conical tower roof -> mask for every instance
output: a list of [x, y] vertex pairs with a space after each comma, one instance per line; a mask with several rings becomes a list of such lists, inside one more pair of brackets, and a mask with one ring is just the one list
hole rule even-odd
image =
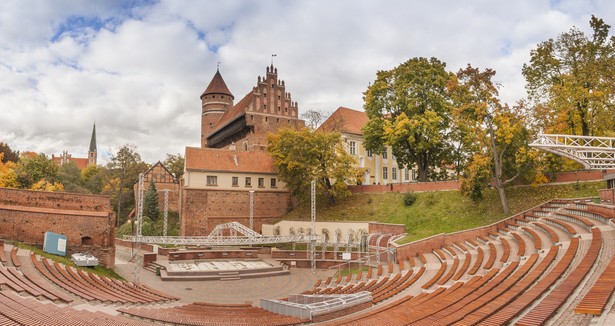
[[233, 95], [228, 88], [226, 84], [219, 71], [217, 69], [216, 73], [207, 87], [201, 96], [201, 98], [206, 95], [211, 94], [219, 94], [228, 95], [232, 97], [234, 99]]
[[90, 152], [95, 152], [97, 151], [96, 140], [96, 128], [94, 123], [91, 139], [89, 149]]

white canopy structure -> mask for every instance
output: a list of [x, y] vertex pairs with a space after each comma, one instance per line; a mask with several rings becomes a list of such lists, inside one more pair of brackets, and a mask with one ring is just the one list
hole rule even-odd
[[564, 157], [571, 159], [582, 164], [587, 169], [601, 170], [606, 169], [615, 169], [615, 138], [607, 137], [583, 136], [552, 134], [539, 134], [537, 139], [532, 142], [530, 146], [536, 148]]

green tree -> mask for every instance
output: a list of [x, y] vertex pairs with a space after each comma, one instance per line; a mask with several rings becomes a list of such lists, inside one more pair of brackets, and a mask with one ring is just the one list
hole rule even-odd
[[159, 209], [158, 196], [154, 180], [152, 179], [149, 186], [147, 191], [145, 194], [143, 209], [143, 215], [148, 217], [154, 221], [158, 219], [159, 213]]
[[269, 144], [267, 150], [272, 156], [280, 178], [284, 182], [294, 195], [303, 200], [309, 200], [311, 180], [317, 180], [317, 194], [326, 198], [331, 205], [336, 199], [350, 195], [345, 182], [356, 182], [356, 177], [361, 172], [353, 167], [355, 160], [342, 147], [341, 134], [334, 132], [326, 132], [314, 131], [307, 128], [301, 130], [287, 129], [280, 129], [277, 133], [268, 135]]
[[17, 163], [19, 160], [19, 152], [16, 152], [11, 149], [9, 145], [3, 142], [0, 142], [0, 153], [2, 153], [2, 159], [0, 159], [2, 163], [12, 162]]
[[100, 194], [104, 187], [104, 177], [107, 173], [106, 168], [103, 166], [88, 165], [85, 169], [81, 171], [81, 176], [83, 184], [83, 187], [93, 194]]
[[608, 37], [610, 27], [601, 19], [592, 16], [589, 23], [592, 29], [592, 35], [586, 35], [577, 28], [541, 43], [530, 54], [530, 63], [524, 65], [522, 70], [527, 82], [526, 86], [529, 97], [535, 107], [535, 117], [541, 129], [547, 132], [580, 135], [615, 135], [615, 37]]
[[400, 167], [412, 168], [416, 163], [419, 181], [428, 181], [430, 169], [450, 159], [451, 150], [449, 138], [451, 115], [451, 101], [446, 87], [453, 74], [445, 70], [446, 64], [435, 58], [413, 58], [389, 71], [379, 71], [376, 79], [364, 94], [364, 107], [369, 120], [363, 130], [365, 137], [365, 145], [367, 149], [377, 153], [381, 153], [386, 145], [390, 145]]
[[[458, 121], [471, 129], [472, 139], [478, 142], [477, 151], [468, 165], [462, 180], [462, 192], [476, 200], [482, 196], [482, 189], [488, 185], [486, 181], [493, 180], [493, 184], [498, 193], [503, 210], [506, 214], [510, 212], [504, 187], [521, 175], [528, 166], [528, 148], [529, 132], [526, 126], [526, 121], [522, 105], [512, 108], [500, 102], [499, 97], [498, 85], [491, 81], [496, 71], [489, 69], [482, 71], [469, 65], [466, 69], [460, 70], [457, 74], [457, 79], [448, 84], [456, 105], [455, 114], [459, 117]], [[492, 173], [486, 178], [485, 170], [488, 166]], [[489, 165], [485, 159], [490, 158]]]
[[167, 157], [163, 163], [166, 168], [172, 173], [173, 173], [178, 180], [183, 176], [184, 170], [185, 158], [179, 153], [175, 155], [169, 154], [167, 154]]
[[43, 180], [49, 183], [56, 183], [59, 181], [58, 176], [59, 166], [44, 154], [40, 153], [41, 154], [31, 154], [21, 155], [19, 167], [17, 171], [17, 178], [21, 188], [29, 189]]
[[148, 165], [142, 161], [140, 155], [132, 145], [125, 145], [120, 147], [117, 153], [112, 156], [111, 160], [107, 165], [106, 173], [104, 177], [104, 185], [103, 192], [111, 196], [111, 199], [116, 203], [117, 219], [117, 226], [121, 225], [121, 220], [126, 219], [122, 212], [122, 206], [127, 205], [127, 211], [134, 206], [135, 201], [133, 189], [134, 184], [138, 182], [139, 174], [148, 170]]
[[61, 165], [58, 170], [58, 181], [64, 185], [64, 190], [68, 192], [82, 193], [86, 193], [89, 191], [83, 187], [83, 180], [81, 175], [81, 171], [77, 165], [73, 161], [69, 161]]

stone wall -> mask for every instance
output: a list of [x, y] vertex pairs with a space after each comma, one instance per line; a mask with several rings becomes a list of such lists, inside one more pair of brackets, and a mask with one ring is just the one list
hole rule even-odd
[[114, 246], [115, 232], [115, 217], [112, 211], [109, 198], [105, 196], [84, 195], [55, 192], [46, 192], [0, 188], [0, 238], [21, 242], [42, 247], [44, 240], [44, 232], [49, 231], [62, 234], [67, 236], [67, 255], [77, 252], [88, 252], [98, 258], [101, 265], [113, 268], [115, 260], [115, 250]]
[[[249, 191], [233, 191], [227, 190], [223, 191], [183, 188], [181, 196], [180, 234], [186, 236], [208, 235], [216, 225], [229, 222], [238, 222], [249, 227], [250, 206]], [[290, 206], [290, 193], [286, 191], [262, 191], [254, 193], [254, 230], [261, 233], [262, 223], [271, 223], [289, 210]]]

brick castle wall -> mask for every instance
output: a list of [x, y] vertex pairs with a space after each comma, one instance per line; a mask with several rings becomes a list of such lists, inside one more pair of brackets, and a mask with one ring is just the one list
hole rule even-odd
[[115, 230], [115, 219], [108, 196], [101, 196], [61, 193], [57, 193], [35, 191], [0, 188], [0, 238], [21, 242], [42, 247], [44, 240], [44, 232], [49, 231], [62, 234], [67, 236], [67, 255], [77, 252], [89, 252], [98, 258], [101, 265], [112, 268], [115, 261], [115, 250], [114, 246]]
[[[228, 190], [222, 191], [198, 189], [182, 189], [181, 204], [182, 209], [180, 223], [180, 234], [186, 236], [208, 235], [216, 225], [229, 222], [238, 222], [249, 227], [250, 206], [249, 191], [234, 191]], [[275, 192], [271, 191], [257, 191], [254, 195], [254, 228], [257, 232], [261, 232], [263, 223], [271, 223], [289, 210], [290, 206], [290, 193], [286, 191]]]

